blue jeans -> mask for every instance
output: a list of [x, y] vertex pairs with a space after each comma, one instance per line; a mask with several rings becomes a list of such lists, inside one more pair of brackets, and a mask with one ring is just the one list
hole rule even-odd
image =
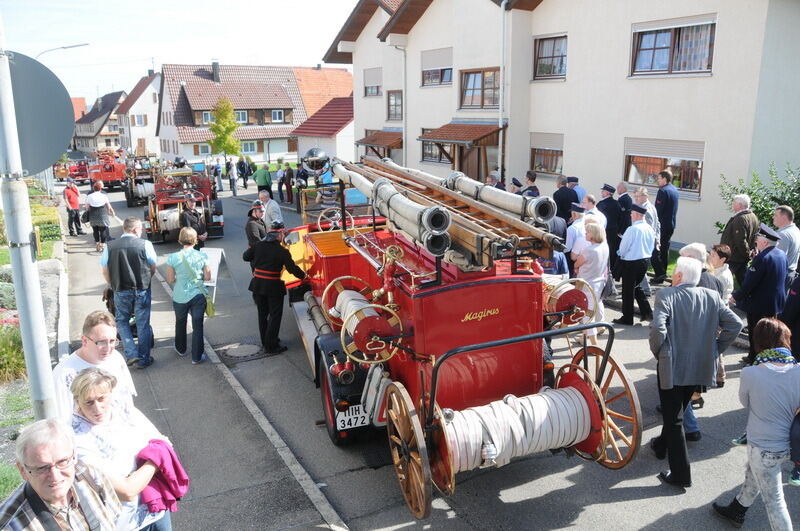
[[176, 317], [175, 322], [175, 348], [182, 354], [186, 352], [187, 344], [187, 323], [188, 315], [191, 315], [193, 328], [191, 353], [193, 361], [199, 361], [203, 355], [204, 349], [203, 326], [204, 314], [206, 306], [205, 295], [199, 294], [186, 303], [180, 303], [173, 301], [173, 305]]
[[748, 443], [747, 449], [748, 457], [745, 480], [737, 497], [740, 504], [745, 507], [750, 507], [760, 492], [765, 505], [771, 529], [775, 531], [790, 531], [793, 527], [784, 497], [782, 481], [781, 464], [790, 458], [788, 449], [780, 452], [767, 451]]
[[[150, 364], [150, 354], [153, 337], [150, 321], [151, 299], [151, 291], [149, 288], [144, 290], [133, 290], [115, 291], [114, 300], [116, 311], [116, 320], [118, 332], [123, 343], [126, 359], [137, 358], [139, 365], [146, 366]], [[138, 348], [134, 340], [129, 321], [132, 316], [135, 316], [138, 336]]]
[[140, 529], [139, 531], [172, 531], [170, 512], [166, 510], [161, 518], [149, 525]]

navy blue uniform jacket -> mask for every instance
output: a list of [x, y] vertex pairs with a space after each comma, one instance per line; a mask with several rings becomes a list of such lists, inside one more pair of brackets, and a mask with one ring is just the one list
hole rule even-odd
[[631, 210], [633, 201], [629, 194], [620, 195], [617, 202], [620, 208], [620, 219], [618, 233], [620, 235], [624, 234], [625, 230], [632, 225], [631, 214]]
[[599, 201], [596, 206], [599, 211], [605, 216], [607, 221], [606, 230], [607, 233], [618, 234], [619, 231], [621, 212], [620, 204], [614, 198], [609, 196]]
[[572, 189], [566, 186], [564, 186], [557, 189], [554, 193], [552, 197], [557, 206], [557, 213], [556, 215], [562, 218], [569, 223], [571, 216], [571, 203], [578, 203], [578, 194]]
[[746, 272], [743, 284], [732, 296], [735, 300], [737, 307], [751, 314], [770, 316], [782, 313], [786, 298], [785, 282], [787, 271], [787, 261], [786, 254], [774, 246], [770, 246], [761, 251], [752, 261]]
[[662, 234], [666, 232], [671, 233], [676, 228], [676, 218], [678, 207], [678, 202], [679, 198], [677, 188], [670, 183], [659, 189], [656, 199], [655, 206], [661, 226], [661, 230]]

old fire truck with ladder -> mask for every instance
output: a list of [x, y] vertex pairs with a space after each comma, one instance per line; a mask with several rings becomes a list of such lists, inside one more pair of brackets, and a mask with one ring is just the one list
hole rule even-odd
[[[594, 321], [593, 289], [578, 279], [563, 280], [545, 275], [535, 258], [548, 256], [563, 243], [545, 229], [556, 210], [551, 198], [525, 198], [488, 186], [456, 171], [446, 179], [399, 166], [388, 159], [363, 158], [359, 165], [333, 159], [328, 162], [340, 185], [340, 223], [312, 223], [296, 228], [286, 238], [292, 255], [308, 274], [307, 281], [288, 285], [293, 310], [321, 396], [327, 432], [334, 445], [350, 441], [362, 430], [385, 427], [392, 461], [407, 506], [417, 519], [430, 515], [433, 485], [446, 496], [455, 492], [457, 473], [485, 467], [501, 467], [512, 459], [547, 450], [562, 450], [612, 469], [624, 468], [636, 455], [641, 443], [641, 412], [636, 390], [623, 365], [611, 356], [615, 330], [609, 324]], [[577, 335], [591, 327], [606, 330], [606, 348], [583, 345], [559, 368], [545, 354], [545, 339]], [[371, 222], [355, 219], [345, 210], [345, 188], [353, 186], [372, 201]]]

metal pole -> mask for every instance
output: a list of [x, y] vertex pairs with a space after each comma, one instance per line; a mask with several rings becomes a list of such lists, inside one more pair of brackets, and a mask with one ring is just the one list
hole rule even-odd
[[35, 419], [53, 418], [57, 416], [57, 411], [42, 300], [38, 269], [32, 256], [31, 245], [32, 224], [27, 188], [22, 178], [23, 173], [10, 73], [9, 57], [5, 48], [4, 28], [0, 17], [0, 168], [2, 196], [16, 298], [26, 366], [30, 384]]

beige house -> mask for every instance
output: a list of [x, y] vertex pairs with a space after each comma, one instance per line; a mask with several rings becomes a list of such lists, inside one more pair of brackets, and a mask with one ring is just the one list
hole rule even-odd
[[800, 3], [792, 0], [727, 1], [723, 0], [620, 0], [616, 2], [536, 0], [509, 0], [503, 12], [499, 0], [361, 0], [324, 57], [327, 62], [352, 63], [356, 140], [379, 131], [400, 133], [404, 150], [390, 154], [397, 161], [441, 176], [457, 169], [482, 180], [496, 166], [504, 166], [507, 180], [534, 168], [542, 193], [553, 193], [557, 174], [577, 175], [588, 192], [597, 193], [604, 182], [628, 181], [632, 186], [647, 186], [655, 196], [655, 173], [669, 167], [681, 194], [676, 241], [719, 241], [713, 222], [730, 216], [719, 195], [720, 174], [733, 178], [766, 173], [769, 163], [798, 165], [796, 147], [800, 141], [800, 110], [794, 94], [800, 75]]
[[123, 103], [127, 95], [125, 91], [109, 93], [96, 100], [90, 111], [76, 120], [75, 132], [73, 142], [74, 148], [89, 155], [99, 151], [115, 151], [120, 148], [119, 129], [119, 123], [116, 111], [119, 105]]
[[143, 156], [151, 155], [160, 156], [160, 146], [159, 139], [156, 134], [156, 128], [158, 120], [158, 95], [160, 91], [161, 73], [155, 73], [151, 70], [148, 74], [140, 79], [125, 100], [119, 107], [116, 113], [119, 121], [120, 145], [128, 155]]

